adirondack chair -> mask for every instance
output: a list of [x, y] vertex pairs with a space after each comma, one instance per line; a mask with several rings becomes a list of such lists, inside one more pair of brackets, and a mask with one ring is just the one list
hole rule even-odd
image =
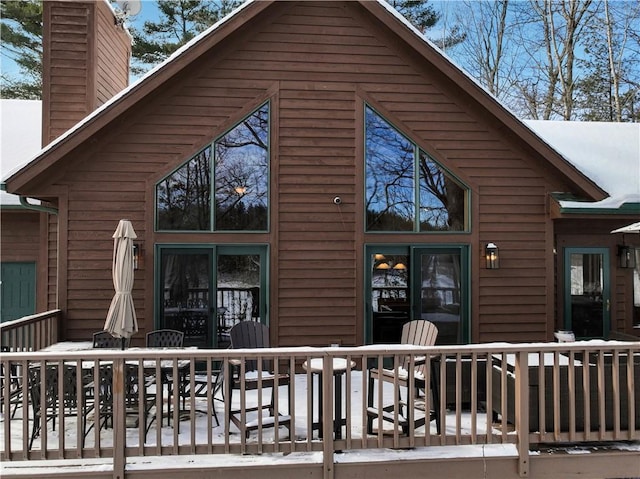
[[[275, 426], [275, 415], [278, 415], [277, 421], [279, 426], [290, 427], [290, 416], [281, 414], [274, 410], [274, 403], [275, 387], [284, 386], [290, 387], [290, 378], [288, 373], [280, 373], [274, 375], [272, 361], [268, 360], [261, 361], [248, 359], [244, 361], [244, 370], [240, 360], [230, 361], [231, 365], [230, 379], [226, 395], [229, 421], [234, 423], [245, 437], [249, 437], [251, 431]], [[241, 321], [230, 329], [231, 349], [248, 348], [269, 348], [269, 328], [264, 324], [253, 321]], [[245, 414], [246, 421], [242, 420], [241, 409], [231, 409], [234, 389], [248, 391], [257, 390], [260, 395], [264, 389], [271, 389], [271, 400], [266, 404], [262, 404], [258, 400], [257, 405], [245, 407], [245, 413], [257, 412], [261, 420], [256, 419]], [[263, 412], [267, 408], [270, 416], [264, 417]], [[288, 396], [290, 399], [290, 392], [288, 388]]]
[[[435, 419], [438, 435], [440, 431], [440, 408], [437, 377], [433, 362], [431, 363], [430, 388], [426, 387], [427, 368], [426, 361], [414, 357], [413, 375], [409, 374], [410, 358], [406, 355], [397, 369], [389, 369], [382, 367], [374, 367], [369, 370], [368, 393], [367, 426], [367, 434], [373, 434], [373, 423], [381, 414], [383, 421], [395, 423], [395, 411], [398, 410], [398, 422], [404, 434], [409, 434], [409, 424], [413, 423], [414, 429], [424, 426], [429, 418], [429, 422]], [[431, 346], [435, 344], [438, 332], [437, 328], [433, 323], [423, 320], [413, 320], [404, 325], [402, 331], [401, 344], [409, 344], [421, 346]], [[374, 382], [378, 381], [379, 387], [383, 387], [385, 383], [397, 384], [401, 391], [405, 390], [408, 394], [410, 382], [412, 375], [416, 394], [412, 401], [402, 399], [401, 393], [398, 403], [374, 406], [374, 400], [378, 394]], [[415, 409], [424, 409], [425, 401], [418, 396], [421, 390], [426, 394], [432, 393], [432, 409], [416, 416], [415, 411], [409, 408], [412, 403]]]

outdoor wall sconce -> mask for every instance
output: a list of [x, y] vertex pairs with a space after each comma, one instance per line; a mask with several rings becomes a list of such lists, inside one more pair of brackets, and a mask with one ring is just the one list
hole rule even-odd
[[141, 252], [141, 248], [139, 244], [134, 244], [133, 247], [133, 260], [134, 270], [138, 270], [139, 268], [141, 257], [140, 259]]
[[487, 269], [499, 269], [499, 248], [493, 243], [488, 243], [485, 248], [486, 266]]
[[631, 269], [635, 268], [635, 249], [632, 247], [624, 244], [618, 246], [619, 264], [620, 268]]

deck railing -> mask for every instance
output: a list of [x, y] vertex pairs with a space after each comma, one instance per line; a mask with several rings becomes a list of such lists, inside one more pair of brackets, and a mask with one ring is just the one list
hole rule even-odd
[[[640, 342], [587, 341], [574, 343], [492, 344], [422, 348], [401, 345], [329, 348], [285, 348], [230, 350], [99, 350], [59, 353], [10, 353], [2, 355], [2, 407], [1, 460], [113, 457], [114, 477], [124, 469], [128, 457], [205, 454], [254, 454], [322, 451], [326, 466], [331, 467], [334, 451], [475, 444], [515, 444], [519, 454], [520, 475], [528, 474], [529, 452], [538, 443], [570, 443], [640, 440]], [[248, 380], [231, 393], [234, 375], [248, 371], [251, 360], [260, 370], [269, 368], [272, 375], [253, 374], [253, 391]], [[266, 386], [275, 377], [273, 408], [280, 413], [272, 417], [253, 417], [250, 406], [270, 404], [272, 396]], [[369, 370], [382, 366], [390, 371], [390, 383], [371, 382]], [[235, 424], [227, 420], [235, 409], [242, 424], [251, 423], [247, 434], [240, 434]], [[417, 418], [427, 414], [426, 427], [404, 421], [410, 416]], [[416, 365], [424, 365], [422, 382], [414, 383]], [[399, 387], [403, 379], [408, 379], [408, 390]], [[341, 414], [343, 422], [334, 422], [334, 414]], [[439, 421], [430, 420], [431, 410]], [[380, 415], [380, 405], [389, 406]], [[19, 386], [21, 395], [11, 394]], [[290, 372], [288, 383], [282, 376]], [[419, 388], [424, 383], [427, 394]]]
[[37, 351], [57, 342], [59, 335], [59, 326], [61, 314], [61, 310], [57, 309], [37, 314], [28, 316], [18, 319], [0, 323], [0, 340], [3, 351]]

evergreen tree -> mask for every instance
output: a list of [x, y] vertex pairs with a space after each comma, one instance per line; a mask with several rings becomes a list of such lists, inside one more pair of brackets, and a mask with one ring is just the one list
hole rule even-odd
[[637, 34], [640, 20], [640, 5], [626, 2], [613, 2], [605, 0], [599, 13], [600, 20], [589, 25], [587, 32], [587, 41], [583, 58], [578, 62], [585, 74], [578, 81], [576, 87], [578, 94], [576, 103], [582, 119], [592, 121], [638, 121], [640, 117], [640, 39]]
[[0, 26], [0, 38], [2, 45], [2, 56], [16, 63], [21, 73], [17, 78], [3, 71], [0, 80], [2, 98], [41, 99], [42, 85], [42, 6], [41, 0], [2, 0], [0, 6], [1, 21]]
[[137, 75], [142, 74], [168, 57], [183, 45], [221, 19], [244, 2], [240, 0], [159, 0], [158, 5], [160, 17], [158, 22], [146, 21], [141, 30], [131, 29], [134, 40], [132, 55], [134, 62], [132, 66], [132, 74]]
[[[441, 15], [434, 10], [433, 6], [429, 4], [429, 0], [384, 0], [389, 4], [421, 32], [425, 34], [427, 30], [434, 27], [441, 20]], [[458, 25], [455, 25], [447, 30], [447, 34], [437, 40], [431, 40], [444, 50], [461, 42], [465, 39], [465, 34]]]

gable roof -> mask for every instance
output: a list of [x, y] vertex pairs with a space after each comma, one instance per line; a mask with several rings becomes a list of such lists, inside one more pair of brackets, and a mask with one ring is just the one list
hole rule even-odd
[[[233, 12], [190, 41], [167, 59], [120, 93], [104, 104], [36, 154], [24, 167], [10, 175], [6, 180], [7, 190], [20, 193], [27, 190], [30, 182], [35, 181], [60, 159], [119, 116], [131, 108], [170, 78], [226, 38], [233, 32], [277, 2], [249, 0]], [[422, 34], [383, 0], [372, 2], [364, 0], [357, 2], [429, 62], [438, 64], [446, 76], [498, 119], [561, 174], [576, 188], [576, 192], [593, 199], [603, 199], [607, 194], [539, 137], [494, 97], [483, 88], [468, 74], [448, 58]]]

